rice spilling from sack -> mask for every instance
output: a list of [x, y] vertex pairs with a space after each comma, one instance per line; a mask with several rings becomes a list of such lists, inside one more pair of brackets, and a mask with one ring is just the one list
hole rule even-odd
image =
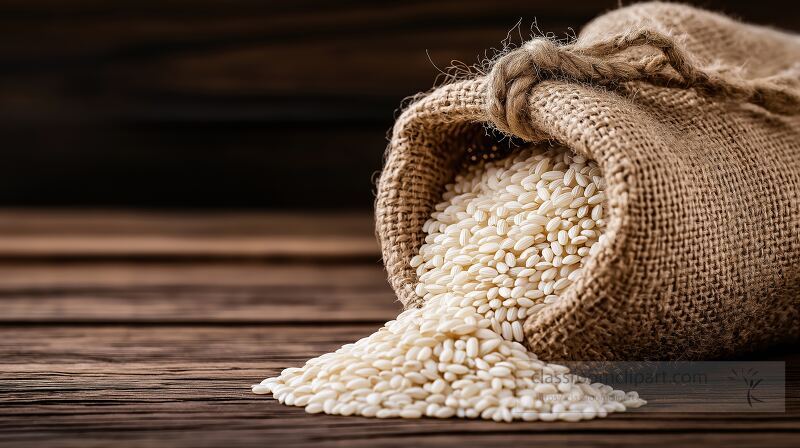
[[271, 393], [280, 403], [304, 407], [307, 412], [387, 418], [451, 417], [478, 418], [509, 422], [513, 420], [575, 421], [600, 417], [646, 404], [635, 392], [626, 393], [573, 374], [566, 367], [541, 361], [522, 345], [524, 319], [556, 301], [578, 277], [595, 244], [603, 240], [605, 184], [598, 165], [561, 147], [536, 147], [519, 150], [505, 159], [474, 165], [447, 186], [442, 200], [422, 229], [428, 234], [418, 254], [410, 261], [419, 278], [415, 293], [425, 301], [421, 308], [408, 309], [368, 337], [311, 360], [302, 367], [285, 369], [280, 375], [253, 386], [253, 393]]

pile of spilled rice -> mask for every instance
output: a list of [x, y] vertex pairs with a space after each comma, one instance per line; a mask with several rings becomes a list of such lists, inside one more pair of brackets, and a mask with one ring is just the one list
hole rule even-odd
[[411, 263], [420, 279], [415, 291], [425, 305], [405, 311], [370, 336], [309, 361], [301, 368], [286, 368], [279, 377], [269, 378], [251, 389], [258, 394], [271, 393], [282, 404], [304, 407], [307, 412], [385, 418], [458, 417], [510, 422], [514, 420], [571, 421], [588, 420], [646, 404], [635, 392], [624, 392], [570, 373], [568, 368], [543, 361], [524, 347], [523, 322], [530, 316], [553, 303], [576, 281], [595, 244], [604, 239], [604, 180], [597, 164], [562, 147], [532, 147], [516, 152], [504, 159], [473, 165], [450, 184], [423, 229], [428, 236]]

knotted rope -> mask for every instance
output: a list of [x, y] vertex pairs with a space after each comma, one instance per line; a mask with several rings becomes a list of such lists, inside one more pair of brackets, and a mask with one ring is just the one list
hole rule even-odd
[[[671, 36], [645, 29], [639, 29], [584, 48], [575, 44], [559, 45], [545, 38], [534, 39], [499, 58], [488, 75], [487, 109], [490, 117], [499, 130], [524, 138], [532, 138], [537, 135], [530, 118], [528, 101], [531, 90], [541, 81], [551, 79], [566, 79], [598, 85], [614, 85], [631, 81], [645, 81], [653, 85], [692, 88], [706, 95], [726, 98], [755, 104], [775, 113], [792, 115], [800, 113], [800, 93], [796, 87], [800, 78], [800, 71], [794, 70], [790, 78], [783, 77], [749, 80], [721, 73], [707, 72], [695, 66]], [[660, 51], [635, 62], [623, 59], [620, 54], [628, 48], [647, 46]]]

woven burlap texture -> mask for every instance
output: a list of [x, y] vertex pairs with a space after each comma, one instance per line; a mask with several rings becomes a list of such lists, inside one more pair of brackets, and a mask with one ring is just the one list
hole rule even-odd
[[800, 338], [800, 117], [800, 37], [744, 23], [680, 4], [646, 3], [611, 11], [588, 24], [574, 43], [563, 47], [537, 39], [501, 57], [487, 74], [448, 84], [420, 97], [402, 112], [394, 127], [376, 198], [376, 229], [391, 285], [405, 306], [418, 306], [421, 300], [413, 293], [417, 275], [409, 263], [423, 242], [422, 226], [463, 160], [465, 148], [477, 144], [487, 125], [528, 142], [554, 140], [598, 162], [607, 181], [608, 209], [607, 240], [585, 268], [583, 277], [558, 301], [525, 322], [526, 344], [545, 360], [650, 359], [710, 359], [753, 350]]

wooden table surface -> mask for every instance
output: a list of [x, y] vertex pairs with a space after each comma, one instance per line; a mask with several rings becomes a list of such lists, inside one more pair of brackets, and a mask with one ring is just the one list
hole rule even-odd
[[800, 359], [791, 352], [775, 353], [768, 359], [787, 359], [787, 413], [775, 414], [653, 414], [633, 412], [582, 423], [498, 423], [452, 419], [384, 420], [306, 414], [299, 408], [281, 406], [272, 398], [251, 394], [249, 386], [277, 372], [367, 335], [400, 310], [385, 280], [369, 214], [332, 215], [67, 212], [10, 210], [0, 214], [0, 445], [12, 447], [55, 446], [274, 446], [297, 445], [332, 446], [480, 446], [508, 443], [543, 446], [582, 445], [627, 446], [705, 445], [724, 446], [798, 446], [800, 442]]

